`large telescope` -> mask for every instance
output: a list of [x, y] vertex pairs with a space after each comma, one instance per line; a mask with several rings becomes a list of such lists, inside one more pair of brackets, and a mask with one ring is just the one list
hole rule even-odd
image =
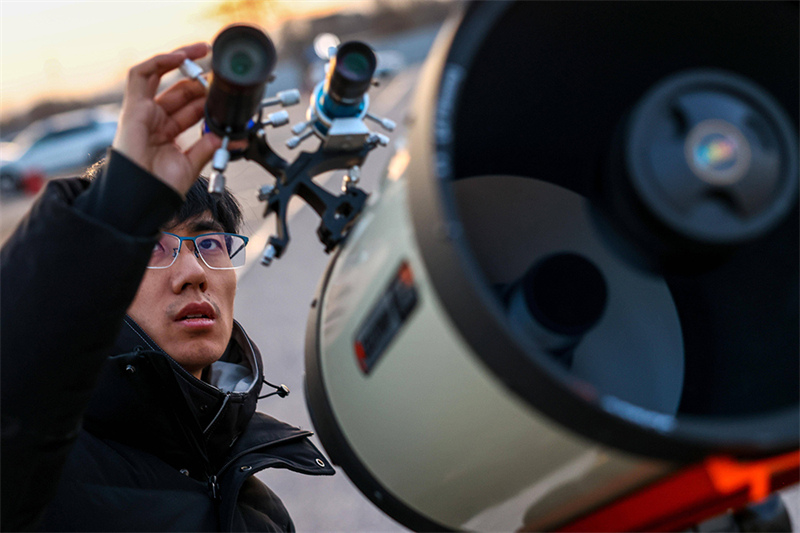
[[380, 188], [330, 262], [309, 319], [306, 351], [307, 393], [314, 426], [327, 451], [366, 496], [391, 517], [414, 530], [631, 531], [684, 530], [730, 509], [741, 509], [798, 480], [800, 428], [798, 185], [798, 3], [733, 2], [521, 2], [472, 3], [442, 31], [420, 76], [406, 150], [398, 151]]

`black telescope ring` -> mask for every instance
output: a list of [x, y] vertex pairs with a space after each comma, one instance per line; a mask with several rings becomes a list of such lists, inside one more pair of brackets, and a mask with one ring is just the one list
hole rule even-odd
[[[730, 454], [741, 457], [762, 457], [796, 449], [800, 436], [797, 404], [752, 416], [732, 417], [679, 414], [673, 418], [652, 418], [665, 423], [649, 423], [649, 414], [642, 418], [622, 415], [605, 404], [602, 396], [587, 398], [578, 393], [583, 383], [546, 357], [536, 357], [536, 364], [530, 365], [531, 355], [510, 329], [501, 305], [480, 268], [462, 228], [450, 183], [454, 176], [454, 116], [463, 88], [460, 84], [475, 58], [479, 44], [491, 31], [493, 22], [516, 6], [534, 3], [487, 2], [470, 5], [460, 27], [447, 37], [441, 36], [420, 79], [414, 115], [417, 121], [409, 139], [409, 150], [412, 155], [406, 175], [409, 181], [409, 207], [416, 240], [433, 289], [451, 319], [477, 359], [501, 380], [510, 391], [569, 431], [623, 452], [667, 460], [694, 461], [713, 454]], [[586, 4], [604, 8], [611, 3], [567, 4], [541, 3], [549, 9], [583, 8]], [[573, 183], [573, 188], [584, 194], [581, 183]], [[633, 3], [650, 6], [660, 3]]]

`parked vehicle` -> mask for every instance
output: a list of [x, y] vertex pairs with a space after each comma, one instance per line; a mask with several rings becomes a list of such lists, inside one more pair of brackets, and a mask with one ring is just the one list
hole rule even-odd
[[376, 52], [377, 60], [377, 67], [375, 73], [375, 77], [381, 79], [388, 78], [397, 74], [405, 68], [407, 67], [407, 60], [403, 53], [395, 50], [384, 50]]
[[24, 177], [30, 175], [53, 177], [70, 172], [74, 172], [92, 164], [101, 158], [113, 140], [117, 125], [117, 114], [113, 108], [105, 106], [96, 108], [72, 111], [52, 116], [33, 123], [23, 130], [10, 142], [0, 144], [0, 190], [7, 192], [18, 189]]

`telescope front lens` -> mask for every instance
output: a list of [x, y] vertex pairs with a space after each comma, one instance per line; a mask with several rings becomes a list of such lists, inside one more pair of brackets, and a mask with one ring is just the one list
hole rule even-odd
[[355, 52], [346, 54], [342, 59], [341, 64], [341, 73], [353, 79], [360, 80], [366, 77], [371, 77], [370, 61], [362, 54]]
[[232, 55], [230, 67], [234, 73], [240, 76], [244, 76], [252, 69], [254, 62], [251, 56], [247, 53], [243, 51], [237, 51]]

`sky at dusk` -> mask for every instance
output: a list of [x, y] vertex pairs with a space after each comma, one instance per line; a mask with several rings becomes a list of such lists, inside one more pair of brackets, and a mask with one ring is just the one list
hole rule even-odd
[[[7, 116], [23, 112], [38, 101], [47, 97], [65, 98], [82, 96], [112, 89], [120, 85], [129, 67], [153, 55], [196, 41], [211, 42], [220, 29], [234, 20], [217, 13], [219, 5], [247, 4], [247, 0], [185, 1], [18, 1], [0, 0], [0, 115]], [[334, 10], [341, 5], [348, 9], [368, 8], [370, 0], [355, 0], [337, 3], [330, 0], [249, 0], [257, 4], [262, 3], [269, 14], [259, 23], [269, 29], [276, 27], [284, 17], [304, 16], [309, 13]]]

